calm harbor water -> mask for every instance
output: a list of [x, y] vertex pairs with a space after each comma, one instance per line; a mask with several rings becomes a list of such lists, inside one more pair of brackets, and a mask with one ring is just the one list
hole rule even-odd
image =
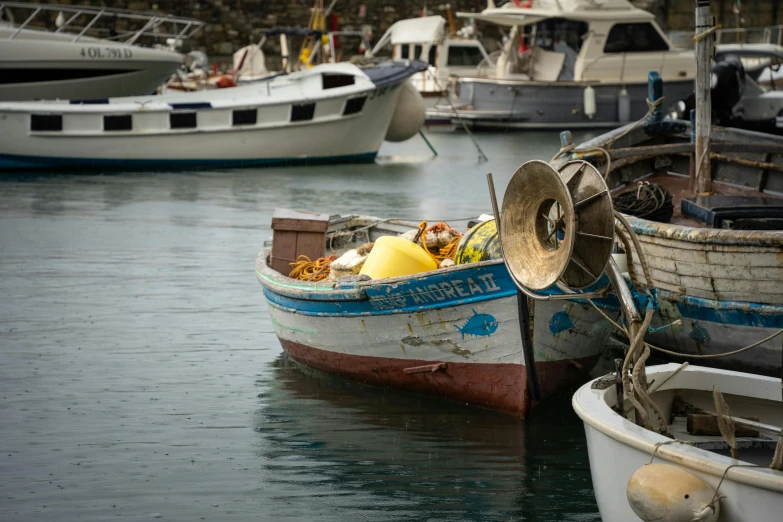
[[477, 135], [490, 161], [482, 164], [466, 135], [429, 134], [439, 156], [433, 159], [421, 139], [383, 147], [377, 164], [165, 173], [18, 175], [0, 179], [0, 521], [119, 520], [467, 520], [598, 521], [582, 425], [570, 408], [570, 393], [554, 398], [525, 421], [430, 398], [362, 386], [301, 369], [282, 356], [253, 267], [255, 255], [271, 234], [269, 226], [274, 207], [433, 220], [474, 216], [491, 210], [484, 174], [494, 173], [499, 198], [515, 169], [527, 159], [549, 159], [558, 149], [557, 133]]

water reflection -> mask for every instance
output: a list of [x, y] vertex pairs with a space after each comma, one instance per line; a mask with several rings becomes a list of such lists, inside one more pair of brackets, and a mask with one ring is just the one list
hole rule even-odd
[[[311, 505], [313, 500], [300, 500], [302, 483], [308, 484], [308, 497], [319, 497], [326, 510], [384, 519], [420, 518], [424, 515], [453, 520], [597, 520], [581, 424], [567, 408], [568, 395], [562, 397], [531, 420], [523, 421], [486, 411], [418, 395], [367, 387], [307, 370], [283, 356], [274, 362], [270, 378], [258, 383], [263, 407], [255, 414], [255, 428], [262, 438], [261, 450], [269, 475], [269, 482], [285, 495], [287, 502], [274, 502], [294, 510], [300, 501]], [[291, 514], [285, 509], [279, 515]]]

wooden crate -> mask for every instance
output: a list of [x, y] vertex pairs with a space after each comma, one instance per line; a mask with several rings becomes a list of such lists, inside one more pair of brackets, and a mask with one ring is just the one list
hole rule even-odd
[[325, 255], [326, 235], [330, 215], [311, 212], [286, 209], [274, 209], [272, 220], [273, 238], [270, 264], [271, 268], [287, 276], [291, 270], [289, 263], [294, 262], [298, 256], [305, 255], [314, 260]]

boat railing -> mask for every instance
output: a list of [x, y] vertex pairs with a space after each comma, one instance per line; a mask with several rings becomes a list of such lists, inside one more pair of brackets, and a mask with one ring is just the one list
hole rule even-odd
[[[783, 25], [741, 28], [727, 28], [716, 30], [716, 45], [725, 44], [735, 44], [739, 43], [748, 44], [768, 44], [783, 45]], [[673, 31], [667, 34], [676, 48], [694, 49], [693, 31]]]
[[[157, 40], [170, 39], [177, 44], [189, 38], [206, 24], [198, 19], [123, 9], [100, 7], [41, 4], [21, 2], [0, 2], [0, 18], [17, 24], [16, 16], [23, 16], [24, 20], [15, 26], [15, 30], [7, 39], [15, 39], [23, 29], [44, 29], [51, 18], [51, 14], [56, 13], [54, 22], [55, 28], [54, 33], [74, 34], [73, 43], [85, 36], [97, 37], [133, 46], [141, 37], [150, 37]], [[117, 25], [125, 26], [121, 32], [117, 31]]]

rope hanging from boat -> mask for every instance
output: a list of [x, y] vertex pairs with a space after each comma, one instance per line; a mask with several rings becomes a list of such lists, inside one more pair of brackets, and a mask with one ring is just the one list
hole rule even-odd
[[337, 255], [331, 255], [327, 257], [323, 257], [319, 258], [314, 261], [305, 255], [299, 255], [296, 262], [288, 263], [292, 270], [289, 275], [290, 278], [295, 279], [309, 281], [319, 281], [328, 277], [330, 270], [330, 266], [333, 261], [337, 259]]
[[722, 394], [719, 390], [717, 386], [713, 386], [713, 398], [717, 414], [717, 419], [719, 430], [724, 441], [730, 446], [733, 460], [739, 458], [735, 435], [735, 423], [731, 416], [731, 411]]
[[770, 468], [779, 471], [783, 471], [783, 434], [781, 434], [778, 441]]
[[614, 213], [615, 217], [622, 225], [629, 236], [635, 248], [638, 257], [642, 266], [643, 272], [647, 286], [652, 288], [656, 286], [652, 278], [650, 269], [645, 256], [641, 247], [641, 244], [635, 232], [625, 217], [619, 212], [615, 211]]

